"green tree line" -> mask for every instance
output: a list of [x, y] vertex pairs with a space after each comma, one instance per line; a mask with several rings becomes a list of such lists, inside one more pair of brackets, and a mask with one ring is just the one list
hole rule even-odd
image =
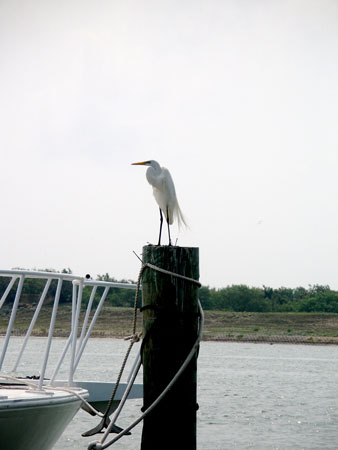
[[199, 294], [202, 305], [205, 309], [244, 312], [321, 312], [338, 313], [338, 292], [331, 290], [329, 286], [315, 285], [310, 285], [307, 289], [303, 287], [298, 287], [294, 289], [283, 287], [276, 289], [264, 286], [260, 288], [243, 285], [234, 285], [219, 289], [212, 289], [208, 287], [201, 287]]
[[[241, 312], [319, 312], [338, 313], [338, 291], [331, 290], [329, 286], [317, 285], [311, 285], [307, 288], [299, 287], [294, 289], [285, 287], [273, 288], [267, 286], [257, 287], [250, 287], [246, 285], [233, 285], [218, 289], [203, 286], [199, 291], [199, 295], [203, 308], [207, 310], [217, 310]], [[135, 296], [135, 290], [129, 289], [110, 288], [106, 301], [109, 305], [121, 307], [133, 307]], [[45, 285], [45, 280], [29, 278], [25, 280], [22, 295], [22, 301], [28, 303], [37, 303]], [[64, 280], [60, 297], [60, 303], [70, 303], [72, 299], [72, 283]], [[55, 279], [49, 289], [46, 301], [53, 301], [58, 283]], [[0, 277], [0, 299], [5, 291], [10, 279], [6, 277]], [[5, 304], [10, 305], [14, 300], [18, 280], [13, 287]], [[97, 279], [103, 281], [119, 281], [107, 274], [98, 275]], [[88, 303], [90, 295], [90, 289], [86, 288], [83, 293], [83, 306]], [[99, 302], [104, 288], [100, 287], [97, 291], [94, 301], [94, 305]], [[62, 273], [71, 273], [71, 269], [63, 269]], [[124, 283], [132, 283], [132, 280], [118, 280]]]
[[[24, 303], [37, 304], [44, 289], [46, 283], [46, 279], [25, 278], [21, 296], [21, 301]], [[110, 288], [106, 299], [106, 303], [116, 306], [122, 307], [130, 307], [134, 305], [135, 295], [135, 289]], [[60, 304], [71, 303], [73, 288], [72, 282], [65, 279], [62, 284], [59, 302]], [[49, 288], [46, 298], [45, 304], [54, 301], [58, 280], [53, 280]], [[97, 276], [97, 280], [102, 281], [106, 281], [126, 283], [135, 283], [131, 280], [117, 280], [107, 274]], [[19, 280], [16, 281], [7, 297], [5, 305], [8, 306], [12, 304], [14, 300]], [[10, 277], [0, 277], [0, 300], [4, 293], [11, 279]], [[91, 289], [85, 288], [83, 291], [83, 306], [86, 306], [90, 297]], [[98, 287], [93, 304], [97, 305], [104, 291], [104, 287]], [[61, 273], [72, 274], [71, 268], [61, 270]], [[56, 270], [50, 269], [44, 269], [43, 272], [57, 272]]]

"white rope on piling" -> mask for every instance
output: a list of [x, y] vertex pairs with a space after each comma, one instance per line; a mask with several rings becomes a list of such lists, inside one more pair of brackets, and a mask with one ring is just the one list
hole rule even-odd
[[[177, 381], [188, 365], [198, 349], [203, 334], [204, 320], [204, 313], [199, 299], [198, 298], [199, 315], [199, 329], [197, 338], [191, 350], [182, 365], [167, 386], [158, 397], [147, 409], [142, 415], [126, 428], [122, 430], [119, 434], [108, 442], [104, 444], [104, 442], [109, 433], [109, 426], [100, 441], [91, 442], [88, 447], [88, 450], [103, 450], [109, 447], [130, 431], [144, 419], [160, 402]], [[153, 270], [194, 283], [195, 284], [200, 287], [201, 283], [194, 279], [178, 274], [171, 272], [148, 263], [145, 263], [141, 268], [138, 280], [138, 287], [144, 270], [148, 267]], [[113, 426], [112, 422], [111, 426]]]

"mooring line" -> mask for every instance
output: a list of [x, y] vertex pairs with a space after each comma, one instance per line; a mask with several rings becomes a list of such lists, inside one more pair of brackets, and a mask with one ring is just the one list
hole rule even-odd
[[[106, 409], [99, 424], [93, 428], [81, 434], [85, 437], [93, 435], [101, 432], [105, 427], [106, 430], [101, 441], [106, 438], [105, 437], [112, 429], [117, 418], [116, 416], [114, 421], [109, 421], [109, 412], [112, 405], [118, 388], [125, 368], [127, 362], [134, 343], [139, 341], [142, 333], [136, 333], [137, 319], [137, 308], [141, 279], [143, 272], [141, 268], [137, 282], [134, 303], [134, 312], [133, 319], [132, 332], [131, 336], [126, 337], [125, 340], [130, 340], [130, 343], [123, 361], [109, 401], [107, 405]], [[119, 406], [120, 411], [126, 400], [123, 395], [120, 401]]]

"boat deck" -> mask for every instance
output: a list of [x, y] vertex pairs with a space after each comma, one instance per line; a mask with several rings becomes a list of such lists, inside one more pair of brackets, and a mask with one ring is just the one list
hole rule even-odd
[[[42, 406], [51, 404], [55, 405], [59, 403], [66, 403], [75, 401], [79, 401], [79, 398], [72, 393], [59, 389], [49, 388], [42, 390], [34, 389], [30, 389], [26, 386], [22, 385], [7, 385], [0, 387], [0, 411], [7, 408], [16, 408], [34, 406]], [[72, 390], [84, 398], [88, 398], [88, 393], [86, 390], [78, 388], [73, 388]]]

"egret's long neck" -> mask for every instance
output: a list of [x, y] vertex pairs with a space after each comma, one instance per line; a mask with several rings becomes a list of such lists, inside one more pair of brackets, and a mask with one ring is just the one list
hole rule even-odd
[[157, 162], [153, 162], [151, 166], [147, 169], [146, 176], [146, 177], [148, 181], [151, 185], [156, 186], [156, 181], [159, 175], [161, 174], [162, 170], [160, 166]]

